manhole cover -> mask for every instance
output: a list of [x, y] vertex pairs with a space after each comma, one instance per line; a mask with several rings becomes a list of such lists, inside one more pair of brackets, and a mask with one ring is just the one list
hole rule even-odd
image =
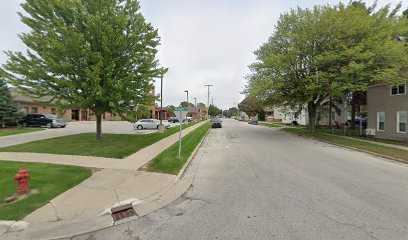
[[132, 204], [128, 204], [116, 207], [115, 207], [111, 209], [112, 213], [112, 216], [115, 222], [132, 216], [136, 216], [137, 215], [134, 209], [133, 208]]

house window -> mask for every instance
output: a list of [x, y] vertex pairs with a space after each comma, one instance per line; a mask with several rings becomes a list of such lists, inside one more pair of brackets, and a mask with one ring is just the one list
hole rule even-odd
[[55, 108], [51, 108], [51, 114], [56, 115], [56, 109]]
[[406, 84], [398, 84], [400, 85], [395, 85], [391, 87], [391, 95], [401, 95], [406, 93]]
[[28, 112], [28, 107], [23, 107], [22, 109], [21, 107], [21, 112], [25, 114], [29, 113]]
[[377, 115], [377, 131], [384, 131], [385, 127], [385, 113], [383, 112], [378, 112]]
[[407, 112], [405, 111], [401, 111], [397, 112], [397, 132], [400, 133], [406, 133], [407, 117]]
[[36, 107], [32, 107], [31, 109], [31, 113], [38, 113], [38, 108]]

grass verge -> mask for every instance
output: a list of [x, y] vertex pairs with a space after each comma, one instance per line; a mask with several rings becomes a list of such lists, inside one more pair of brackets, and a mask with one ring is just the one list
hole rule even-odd
[[[103, 134], [103, 140], [99, 142], [95, 140], [95, 133], [90, 133], [78, 134], [42, 140], [1, 148], [0, 152], [22, 152], [45, 153], [70, 155], [91, 156], [112, 158], [116, 158], [120, 159], [128, 156], [154, 143], [179, 131], [179, 126], [168, 129], [166, 129], [164, 133], [155, 133], [143, 135], [127, 134]], [[197, 123], [192, 122], [187, 125], [183, 123], [183, 129]]]
[[0, 137], [5, 136], [19, 134], [33, 132], [45, 130], [42, 128], [13, 128], [1, 129], [0, 127]]
[[194, 150], [204, 137], [210, 128], [212, 123], [206, 123], [201, 126], [182, 138], [182, 144], [181, 159], [178, 159], [178, 151], [179, 143], [177, 142], [167, 149], [160, 154], [149, 163], [148, 167], [148, 171], [157, 172], [177, 175], [180, 170], [184, 165]]
[[[45, 205], [47, 202], [91, 176], [91, 170], [86, 168], [71, 166], [36, 163], [29, 163], [5, 161], [0, 161], [0, 180], [1, 184], [0, 199], [0, 220], [20, 220], [35, 210]], [[7, 197], [11, 196], [16, 193], [17, 188], [17, 184], [13, 178], [21, 167], [26, 167], [30, 173], [31, 177], [29, 183], [30, 189], [36, 189], [40, 192], [31, 195], [24, 199], [8, 204], [4, 204], [3, 200]]]
[[265, 122], [259, 122], [259, 126], [260, 125], [272, 128], [278, 128], [285, 127], [286, 125], [281, 123]]
[[356, 140], [351, 139], [329, 134], [318, 132], [314, 135], [310, 134], [309, 130], [302, 128], [282, 128], [281, 130], [303, 136], [315, 139], [320, 140], [339, 145], [349, 147], [382, 155], [403, 160], [408, 162], [408, 151], [402, 149], [391, 147], [378, 145], [378, 144]]

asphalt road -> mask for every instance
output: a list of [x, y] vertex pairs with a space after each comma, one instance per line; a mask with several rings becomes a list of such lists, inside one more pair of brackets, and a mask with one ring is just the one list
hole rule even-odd
[[258, 126], [251, 126], [245, 123], [225, 119], [223, 129], [213, 129], [187, 171], [187, 177], [195, 177], [193, 187], [177, 201], [158, 211], [140, 219], [93, 233], [73, 238], [77, 240], [122, 239], [295, 239], [304, 240], [333, 239], [356, 240], [365, 239], [404, 240], [408, 239], [408, 166], [381, 159], [362, 153], [349, 150], [287, 134], [275, 129]]

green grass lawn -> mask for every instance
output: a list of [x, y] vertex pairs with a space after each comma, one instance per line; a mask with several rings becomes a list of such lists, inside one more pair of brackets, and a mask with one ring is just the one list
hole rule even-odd
[[288, 132], [296, 134], [303, 136], [325, 141], [336, 144], [344, 146], [351, 147], [387, 156], [397, 158], [403, 160], [408, 161], [408, 151], [401, 149], [387, 146], [383, 146], [373, 143], [350, 139], [335, 135], [318, 132], [314, 135], [311, 135], [308, 129], [304, 128], [282, 128], [282, 130]]
[[[103, 134], [103, 140], [99, 142], [95, 140], [95, 133], [88, 133], [72, 135], [42, 140], [1, 148], [0, 151], [5, 152], [24, 152], [45, 153], [70, 155], [91, 156], [113, 158], [118, 158], [120, 159], [128, 156], [162, 139], [179, 131], [179, 126], [168, 129], [166, 129], [164, 133], [155, 133], [143, 135], [127, 134]], [[197, 124], [194, 122], [187, 124], [183, 124], [183, 128]]]
[[333, 131], [330, 129], [325, 128], [327, 129], [325, 129], [318, 129], [319, 132], [323, 132], [327, 133], [332, 134], [343, 136], [352, 137], [358, 139], [376, 142], [384, 143], [402, 146], [408, 147], [408, 142], [399, 141], [382, 139], [366, 137], [367, 136], [360, 136], [359, 133], [359, 129], [353, 130], [348, 129], [345, 131], [341, 129], [333, 129]]
[[194, 150], [201, 141], [211, 126], [210, 122], [205, 124], [196, 129], [192, 132], [182, 138], [182, 144], [181, 159], [178, 159], [178, 150], [179, 144], [178, 142], [174, 144], [151, 161], [148, 166], [149, 171], [172, 174], [176, 175], [184, 165]]
[[287, 127], [286, 125], [282, 123], [266, 122], [259, 122], [259, 125], [265, 126], [273, 128]]
[[13, 128], [1, 129], [0, 127], [0, 137], [5, 136], [17, 134], [33, 132], [45, 130], [42, 128]]
[[[91, 176], [91, 170], [86, 168], [70, 166], [36, 163], [26, 163], [6, 161], [0, 161], [0, 184], [1, 189], [0, 194], [0, 220], [20, 220], [30, 213], [46, 204], [47, 202]], [[37, 189], [39, 192], [19, 201], [7, 204], [2, 203], [5, 198], [11, 196], [16, 193], [17, 188], [17, 184], [13, 178], [21, 167], [26, 167], [30, 173], [31, 177], [29, 183], [30, 189]]]

